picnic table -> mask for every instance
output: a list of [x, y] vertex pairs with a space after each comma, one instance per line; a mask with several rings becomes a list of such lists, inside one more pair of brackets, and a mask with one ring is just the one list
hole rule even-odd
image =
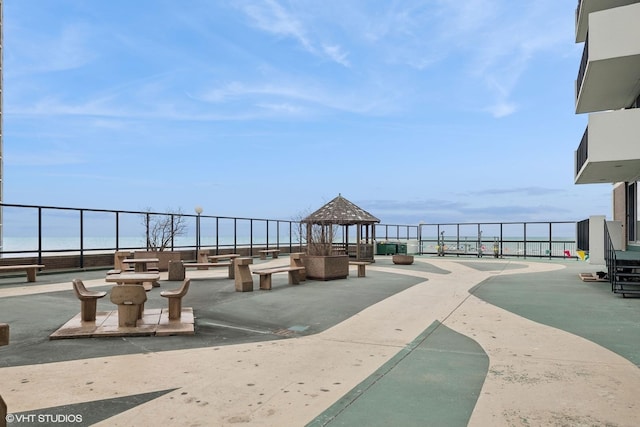
[[134, 264], [134, 271], [137, 273], [141, 273], [146, 272], [150, 270], [150, 265], [159, 263], [159, 258], [129, 258], [122, 260], [122, 263], [130, 264]]
[[105, 280], [108, 282], [114, 282], [120, 285], [127, 284], [142, 285], [147, 291], [156, 286], [160, 286], [156, 283], [160, 278], [160, 273], [133, 273], [123, 273], [107, 275]]

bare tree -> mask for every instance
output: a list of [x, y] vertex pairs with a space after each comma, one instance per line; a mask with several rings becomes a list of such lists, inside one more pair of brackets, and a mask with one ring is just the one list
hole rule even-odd
[[308, 255], [321, 255], [323, 256], [332, 255], [333, 251], [333, 243], [336, 239], [338, 228], [335, 224], [327, 223], [303, 223], [302, 220], [308, 216], [308, 213], [301, 213], [296, 216], [294, 220], [299, 223], [299, 228], [295, 232], [298, 236], [301, 245], [306, 245]]
[[166, 214], [162, 214], [152, 213], [151, 209], [147, 208], [146, 213], [142, 214], [142, 221], [146, 231], [146, 240], [147, 250], [152, 251], [163, 251], [171, 245], [175, 237], [185, 234], [186, 228], [185, 218], [180, 209], [173, 210], [169, 209]]

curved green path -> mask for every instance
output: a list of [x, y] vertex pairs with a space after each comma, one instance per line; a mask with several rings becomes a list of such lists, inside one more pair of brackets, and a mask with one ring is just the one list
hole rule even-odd
[[[470, 417], [483, 384], [489, 365], [488, 357], [477, 343], [439, 323], [435, 322], [413, 342], [307, 426], [388, 426], [392, 425], [405, 426], [466, 426]], [[360, 398], [366, 392], [366, 398]]]

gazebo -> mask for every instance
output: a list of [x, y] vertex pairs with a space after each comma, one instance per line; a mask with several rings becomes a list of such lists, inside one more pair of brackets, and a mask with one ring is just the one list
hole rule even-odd
[[[307, 226], [306, 232], [308, 248], [315, 244], [320, 244], [324, 246], [325, 256], [341, 252], [358, 261], [374, 261], [375, 224], [381, 221], [363, 209], [354, 204], [339, 194], [338, 196], [300, 221]], [[344, 246], [334, 245], [334, 226], [343, 226]], [[356, 244], [351, 244], [349, 240], [349, 228], [352, 224], [356, 226]], [[316, 224], [317, 229], [313, 230]]]

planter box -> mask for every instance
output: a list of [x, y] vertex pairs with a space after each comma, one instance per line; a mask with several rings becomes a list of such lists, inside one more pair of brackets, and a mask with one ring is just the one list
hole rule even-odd
[[303, 262], [306, 269], [306, 275], [307, 279], [322, 280], [331, 280], [348, 278], [349, 272], [349, 257], [345, 255], [319, 256], [313, 255], [305, 255], [303, 258]]
[[392, 260], [394, 264], [403, 265], [408, 265], [413, 264], [415, 258], [411, 255], [407, 255], [397, 254], [392, 256]]

